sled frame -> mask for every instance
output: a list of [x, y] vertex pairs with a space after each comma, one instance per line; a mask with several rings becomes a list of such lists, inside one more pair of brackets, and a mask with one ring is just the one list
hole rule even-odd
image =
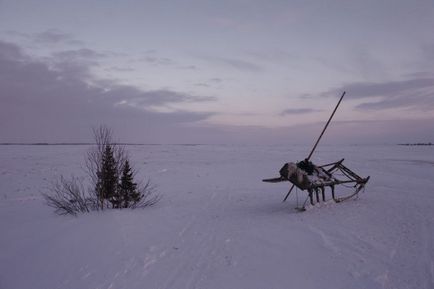
[[[339, 160], [339, 161], [318, 166], [314, 166], [316, 170], [320, 170], [328, 176], [328, 178], [320, 183], [312, 183], [307, 186], [302, 187], [295, 178], [290, 179], [282, 175], [278, 178], [264, 179], [264, 182], [274, 183], [286, 181], [290, 182], [300, 190], [308, 192], [311, 205], [315, 205], [314, 198], [314, 194], [315, 192], [316, 202], [320, 202], [319, 194], [321, 193], [323, 203], [325, 200], [325, 188], [330, 187], [333, 200], [337, 203], [350, 199], [358, 195], [359, 192], [363, 189], [370, 178], [370, 176], [363, 178], [358, 175], [343, 164], [344, 159]], [[335, 195], [335, 185], [353, 184], [355, 191], [349, 195], [337, 198]], [[340, 173], [341, 175], [339, 178], [335, 175]]]

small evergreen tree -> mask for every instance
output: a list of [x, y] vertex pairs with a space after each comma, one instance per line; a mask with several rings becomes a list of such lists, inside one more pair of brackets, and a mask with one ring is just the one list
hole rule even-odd
[[102, 209], [103, 207], [104, 200], [108, 200], [112, 205], [113, 208], [117, 208], [120, 204], [120, 200], [118, 190], [118, 176], [116, 166], [116, 162], [114, 158], [112, 147], [110, 145], [106, 145], [102, 157], [102, 161], [101, 170], [98, 174], [98, 180], [96, 189], [98, 190], [101, 206]]
[[124, 164], [121, 178], [119, 186], [119, 191], [121, 198], [122, 202], [121, 206], [124, 208], [128, 208], [137, 203], [141, 200], [142, 194], [138, 191], [137, 186], [133, 179], [133, 173], [128, 161], [127, 159]]

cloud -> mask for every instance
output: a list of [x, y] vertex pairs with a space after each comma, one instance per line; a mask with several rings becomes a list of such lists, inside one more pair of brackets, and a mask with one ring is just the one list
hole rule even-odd
[[391, 144], [415, 142], [428, 142], [434, 140], [434, 119], [431, 115], [424, 119], [401, 119], [377, 120], [349, 121], [337, 121], [332, 123], [326, 134], [325, 139], [326, 142], [333, 142], [333, 139], [339, 138], [342, 141], [352, 142], [356, 144], [373, 143], [387, 143]]
[[169, 58], [165, 57], [147, 56], [140, 59], [140, 60], [153, 65], [160, 66], [166, 66], [175, 65], [176, 63], [175, 61]]
[[[159, 131], [176, 136], [179, 132], [180, 127], [203, 121], [214, 113], [204, 112], [175, 111], [162, 113], [154, 110], [155, 107], [166, 107], [176, 103], [187, 103], [209, 101], [214, 101], [213, 97], [203, 97], [175, 91], [165, 90], [144, 91], [134, 86], [122, 85], [110, 80], [100, 81], [90, 78], [89, 68], [84, 64], [77, 65], [81, 69], [72, 69], [66, 65], [61, 63], [53, 67], [44, 61], [33, 59], [24, 54], [17, 45], [0, 41], [0, 97], [2, 105], [0, 107], [0, 135], [1, 141], [20, 141], [20, 137], [35, 140], [75, 140], [83, 137], [83, 129], [87, 130], [93, 125], [105, 123], [118, 129], [128, 138], [140, 137], [134, 135], [145, 128]], [[88, 51], [72, 52], [72, 55], [87, 56], [95, 56], [93, 52]], [[70, 50], [65, 54], [71, 54]], [[72, 65], [76, 65], [72, 60]]]
[[415, 91], [420, 89], [433, 88], [434, 86], [434, 79], [428, 78], [420, 78], [418, 79], [412, 79], [400, 81], [394, 81], [379, 83], [373, 83], [369, 82], [365, 83], [353, 83], [345, 86], [340, 89], [346, 91], [351, 92], [351, 98], [359, 98], [374, 97], [378, 96], [383, 97], [392, 97], [403, 92]]
[[244, 71], [255, 72], [262, 72], [264, 69], [260, 66], [254, 63], [243, 60], [237, 59], [228, 58], [220, 57], [216, 57], [215, 59], [216, 61], [227, 65], [238, 70]]
[[404, 74], [403, 76], [407, 78], [413, 79], [414, 78], [430, 78], [434, 77], [434, 72], [424, 71], [416, 71], [418, 72], [413, 72]]
[[420, 66], [426, 69], [428, 69], [432, 71], [434, 67], [434, 43], [428, 43], [421, 46], [422, 56], [422, 63], [420, 63]]
[[320, 110], [308, 108], [289, 108], [291, 109], [286, 109], [280, 113], [281, 116], [290, 115], [294, 115], [310, 113], [322, 111]]
[[121, 85], [117, 85], [112, 88], [104, 93], [104, 98], [110, 98], [117, 99], [119, 95], [123, 95], [122, 100], [127, 103], [131, 105], [136, 107], [157, 106], [163, 106], [167, 104], [176, 103], [185, 103], [202, 102], [213, 101], [217, 98], [211, 97], [197, 96], [163, 89], [159, 90], [147, 91], [142, 91], [136, 88], [131, 86]]
[[196, 85], [194, 86], [201, 87], [210, 87], [210, 85], [206, 83], [197, 83], [193, 85]]
[[38, 44], [49, 45], [62, 44], [79, 45], [83, 45], [83, 42], [78, 40], [74, 38], [72, 34], [63, 32], [57, 29], [49, 29], [44, 31], [36, 33], [25, 33], [13, 30], [3, 31], [8, 35], [17, 38], [30, 41]]
[[50, 29], [45, 31], [32, 35], [33, 40], [36, 42], [44, 44], [55, 44], [64, 43], [76, 45], [80, 45], [84, 43], [75, 39], [72, 35], [73, 34], [66, 33], [56, 29]]
[[380, 79], [384, 78], [387, 74], [387, 70], [381, 58], [380, 59], [368, 49], [363, 47], [352, 48], [349, 52], [350, 54], [346, 61], [342, 61], [338, 62], [333, 59], [321, 56], [314, 58], [325, 67], [331, 70], [344, 74], [355, 75], [364, 79]]
[[205, 80], [206, 81], [196, 83], [195, 86], [202, 87], [208, 87], [217, 86], [221, 86], [224, 81], [223, 79], [219, 78], [212, 78]]
[[222, 83], [223, 81], [223, 79], [219, 78], [212, 78], [208, 80], [208, 82], [215, 83]]
[[80, 74], [82, 78], [83, 77], [92, 78], [89, 67], [94, 66], [92, 67], [99, 66], [99, 61], [102, 59], [107, 57], [107, 55], [87, 48], [83, 48], [79, 49], [58, 51], [53, 53], [50, 59], [46, 60], [50, 62], [51, 67], [63, 72], [69, 71], [69, 75], [70, 74], [77, 76]]
[[17, 61], [21, 61], [25, 58], [20, 49], [15, 45], [11, 43], [0, 41], [0, 59], [4, 60], [5, 61], [12, 61], [16, 60]]
[[[91, 127], [103, 123], [113, 128], [117, 137], [124, 142], [167, 143], [304, 143], [310, 144], [317, 136], [324, 124], [322, 123], [279, 128], [249, 127], [242, 126], [214, 125], [207, 122], [213, 112], [172, 111], [169, 109], [177, 104], [213, 101], [213, 97], [204, 97], [165, 89], [145, 91], [130, 85], [121, 85], [110, 79], [103, 80], [94, 79], [89, 71], [91, 67], [89, 63], [78, 59], [91, 59], [100, 57], [92, 52], [65, 50], [71, 58], [69, 62], [58, 55], [50, 59], [35, 59], [25, 54], [17, 45], [0, 41], [0, 142], [75, 142], [91, 140]], [[354, 143], [405, 142], [432, 141], [434, 131], [432, 118], [427, 113], [426, 120], [393, 120], [381, 122], [336, 122], [328, 130], [323, 143], [349, 142]], [[355, 83], [339, 88], [339, 93], [332, 92], [337, 96], [345, 87], [350, 98], [352, 93], [349, 88], [354, 89], [354, 97], [367, 103], [376, 103], [379, 99], [388, 103], [374, 105], [379, 106], [391, 105], [403, 107], [403, 103], [410, 92], [414, 93], [413, 97], [408, 98], [411, 103], [418, 103], [418, 108], [429, 107], [428, 99], [432, 101], [432, 83], [429, 76], [402, 81], [378, 83]], [[313, 112], [305, 108], [292, 108], [285, 113], [308, 113]], [[399, 94], [396, 86], [400, 87], [407, 94]]]
[[198, 68], [197, 66], [193, 65], [189, 65], [181, 64], [177, 61], [171, 58], [163, 56], [158, 56], [159, 52], [160, 51], [153, 49], [152, 49], [145, 51], [145, 55], [137, 58], [131, 61], [132, 62], [141, 62], [149, 64], [156, 67], [170, 67], [182, 70], [197, 70]]
[[186, 70], [198, 70], [198, 67], [194, 65], [184, 65], [176, 67], [179, 69]]
[[94, 60], [106, 57], [106, 55], [104, 54], [91, 49], [86, 48], [82, 48], [80, 49], [70, 50], [66, 50], [54, 53], [53, 56], [60, 59], [64, 60], [68, 60], [87, 59]]
[[208, 62], [212, 62], [213, 64], [217, 64], [226, 66], [240, 71], [247, 72], [260, 72], [265, 71], [263, 67], [255, 63], [240, 59], [222, 57], [206, 56], [200, 55], [202, 56], [195, 56], [197, 57]]
[[135, 69], [131, 67], [125, 67], [113, 66], [109, 68], [104, 69], [107, 71], [124, 72], [131, 72], [135, 71]]
[[336, 96], [342, 91], [346, 91], [348, 95], [348, 98], [357, 99], [366, 99], [367, 101], [356, 106], [357, 109], [362, 110], [378, 110], [394, 108], [404, 108], [424, 111], [434, 109], [434, 78], [422, 77], [424, 78], [414, 78], [398, 81], [391, 81], [379, 83], [369, 82], [361, 82], [351, 83], [324, 93], [325, 96]]
[[300, 58], [296, 56], [297, 55], [281, 50], [273, 50], [269, 51], [248, 51], [247, 54], [256, 59], [265, 62], [287, 66], [289, 62], [293, 65], [295, 61], [296, 61]]
[[50, 29], [40, 33], [35, 34], [35, 39], [38, 41], [48, 43], [56, 43], [65, 41], [71, 38], [70, 35], [54, 29]]

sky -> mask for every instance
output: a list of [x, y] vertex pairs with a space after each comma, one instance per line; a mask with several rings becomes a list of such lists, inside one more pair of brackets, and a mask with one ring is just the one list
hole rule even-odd
[[42, 0], [38, 1], [14, 0], [0, 0], [0, 142], [92, 142], [92, 128], [103, 124], [111, 127], [119, 141], [135, 143], [276, 144], [313, 144], [344, 90], [346, 95], [324, 138], [324, 144], [368, 144], [425, 142], [434, 141], [434, 4], [433, 0], [299, 1], [256, 0], [186, 1]]

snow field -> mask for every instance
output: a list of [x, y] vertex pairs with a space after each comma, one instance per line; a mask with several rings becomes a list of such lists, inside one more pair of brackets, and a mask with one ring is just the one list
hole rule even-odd
[[[374, 146], [321, 146], [312, 160], [319, 164], [346, 158], [344, 164], [363, 176], [372, 175], [366, 190], [358, 199], [336, 204], [328, 202], [301, 213], [296, 212], [296, 191], [292, 194], [286, 203], [280, 203], [289, 188], [289, 183], [272, 184], [262, 183], [261, 178], [276, 176], [284, 162], [302, 160], [307, 152], [303, 146], [193, 146], [158, 145], [154, 146], [127, 146], [132, 162], [139, 171], [138, 177], [150, 177], [164, 197], [156, 206], [142, 210], [123, 210], [96, 212], [78, 217], [56, 216], [41, 200], [40, 193], [46, 189], [48, 182], [61, 174], [83, 176], [82, 165], [87, 146], [0, 146], [0, 288], [150, 288], [160, 289], [207, 288], [434, 288], [434, 149], [430, 147]], [[298, 192], [299, 203], [307, 195], [303, 192]]]

